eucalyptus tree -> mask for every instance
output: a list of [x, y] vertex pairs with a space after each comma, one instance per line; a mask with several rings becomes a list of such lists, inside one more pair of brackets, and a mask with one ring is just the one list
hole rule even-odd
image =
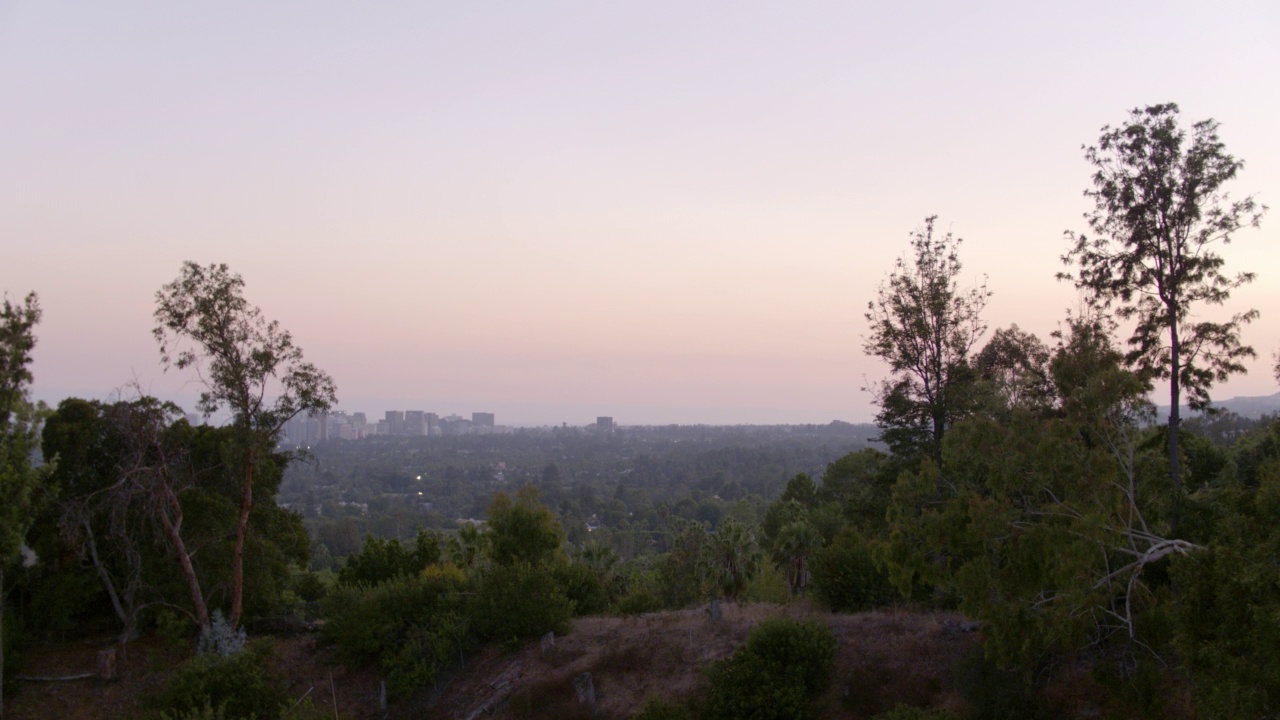
[[208, 416], [223, 410], [229, 412], [237, 440], [235, 450], [240, 470], [240, 509], [234, 537], [229, 624], [239, 626], [243, 607], [245, 542], [254, 500], [254, 475], [270, 460], [286, 422], [302, 412], [327, 412], [336, 401], [336, 387], [330, 376], [303, 358], [302, 350], [294, 344], [291, 334], [275, 321], [269, 321], [243, 297], [244, 280], [223, 264], [204, 266], [185, 261], [178, 278], [157, 291], [154, 332], [164, 366], [197, 370], [204, 384], [197, 408]]
[[1075, 270], [1060, 274], [1124, 320], [1135, 321], [1125, 361], [1143, 377], [1169, 380], [1168, 454], [1175, 493], [1182, 489], [1177, 430], [1184, 391], [1193, 410], [1208, 407], [1210, 386], [1244, 370], [1243, 360], [1256, 356], [1252, 347], [1241, 343], [1240, 329], [1258, 316], [1257, 310], [1244, 310], [1221, 322], [1199, 318], [1200, 306], [1225, 304], [1233, 290], [1254, 280], [1252, 271], [1228, 275], [1217, 247], [1227, 245], [1239, 229], [1258, 226], [1266, 209], [1251, 196], [1234, 200], [1225, 189], [1244, 164], [1227, 152], [1218, 135], [1218, 123], [1211, 119], [1193, 123], [1188, 131], [1180, 125], [1178, 105], [1169, 103], [1134, 109], [1123, 126], [1103, 128], [1097, 145], [1085, 148], [1085, 157], [1094, 168], [1093, 187], [1084, 193], [1095, 205], [1084, 216], [1090, 231], [1065, 233], [1072, 247], [1061, 259]]
[[907, 456], [926, 453], [938, 459], [943, 436], [952, 423], [966, 413], [968, 388], [971, 382], [970, 353], [987, 328], [981, 316], [990, 294], [984, 281], [967, 290], [960, 287], [961, 264], [958, 251], [962, 240], [948, 232], [940, 237], [935, 235], [936, 216], [926, 217], [924, 227], [911, 232], [912, 255], [898, 259], [887, 281], [880, 285], [876, 299], [870, 301], [865, 315], [870, 331], [864, 339], [864, 350], [888, 363], [892, 376], [871, 388], [880, 409], [876, 419], [882, 430], [882, 438], [896, 454]]
[[29, 293], [21, 303], [13, 303], [6, 297], [0, 307], [0, 717], [3, 717], [3, 662], [4, 570], [21, 555], [25, 535], [32, 518], [31, 506], [33, 494], [43, 472], [32, 467], [31, 456], [38, 443], [39, 417], [27, 394], [33, 377], [29, 369], [36, 340], [34, 329], [42, 316], [36, 293]]

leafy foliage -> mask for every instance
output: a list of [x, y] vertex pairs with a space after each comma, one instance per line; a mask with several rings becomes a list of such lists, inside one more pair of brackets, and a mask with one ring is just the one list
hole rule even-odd
[[969, 720], [1036, 720], [1047, 716], [1023, 675], [1003, 669], [984, 656], [981, 649], [976, 649], [962, 663], [958, 670], [957, 685], [962, 695], [970, 705]]
[[941, 709], [927, 709], [908, 706], [903, 705], [876, 715], [872, 720], [950, 720], [953, 716]]
[[1174, 608], [1175, 642], [1196, 684], [1196, 705], [1203, 718], [1263, 717], [1274, 714], [1280, 706], [1280, 661], [1274, 651], [1280, 641], [1280, 577], [1275, 570], [1280, 557], [1280, 530], [1276, 529], [1275, 518], [1280, 516], [1280, 453], [1261, 465], [1256, 487], [1244, 486], [1225, 491], [1217, 500], [1227, 509], [1211, 548], [1178, 560], [1172, 572], [1180, 590]]
[[714, 583], [725, 599], [731, 602], [736, 601], [746, 588], [747, 584], [758, 572], [761, 554], [753, 530], [735, 521], [722, 522], [706, 541], [706, 561]]
[[526, 486], [519, 489], [514, 498], [504, 493], [498, 493], [489, 506], [488, 515], [491, 558], [495, 563], [505, 565], [520, 563], [539, 565], [550, 563], [564, 542], [564, 532], [555, 517], [538, 499], [538, 490], [532, 486]]
[[[158, 341], [163, 364], [181, 369], [198, 368], [206, 386], [197, 405], [208, 416], [224, 408], [231, 412], [236, 440], [236, 464], [241, 476], [239, 508], [230, 573], [230, 622], [236, 626], [241, 620], [244, 589], [244, 555], [254, 497], [254, 475], [270, 462], [285, 422], [302, 412], [326, 412], [336, 401], [336, 388], [330, 376], [305, 360], [290, 334], [276, 322], [265, 320], [259, 310], [243, 298], [244, 281], [224, 264], [205, 267], [185, 261], [179, 277], [156, 293], [154, 338]], [[197, 618], [202, 625], [209, 623], [205, 612]]]
[[1136, 321], [1125, 360], [1144, 378], [1170, 379], [1170, 465], [1175, 487], [1181, 487], [1177, 434], [1183, 389], [1193, 410], [1208, 406], [1210, 385], [1245, 371], [1242, 361], [1255, 356], [1254, 350], [1240, 341], [1241, 327], [1257, 317], [1256, 309], [1237, 313], [1226, 321], [1194, 320], [1197, 305], [1223, 305], [1233, 290], [1255, 279], [1254, 273], [1223, 274], [1224, 259], [1213, 248], [1230, 242], [1234, 233], [1246, 226], [1258, 227], [1266, 209], [1249, 197], [1234, 201], [1224, 189], [1244, 164], [1226, 152], [1213, 119], [1193, 123], [1189, 135], [1179, 124], [1177, 104], [1169, 103], [1134, 109], [1122, 127], [1104, 127], [1097, 145], [1086, 149], [1086, 159], [1094, 166], [1093, 187], [1084, 194], [1094, 201], [1094, 209], [1085, 216], [1092, 234], [1066, 232], [1072, 246], [1062, 260], [1077, 267], [1074, 275], [1061, 273], [1123, 319]]
[[438, 534], [428, 530], [419, 530], [412, 550], [408, 550], [399, 541], [382, 539], [367, 535], [360, 552], [349, 556], [338, 574], [338, 583], [346, 585], [374, 585], [401, 577], [410, 577], [421, 573], [426, 567], [439, 563], [441, 559], [441, 546]]
[[550, 631], [560, 634], [567, 632], [573, 606], [555, 577], [542, 568], [525, 564], [494, 565], [482, 574], [472, 608], [472, 616], [478, 634], [484, 639], [512, 646], [517, 642], [538, 637]]
[[690, 720], [691, 716], [688, 708], [677, 702], [666, 700], [660, 697], [651, 697], [646, 700], [643, 708], [640, 713], [636, 716], [635, 720]]
[[453, 566], [431, 567], [419, 576], [395, 578], [374, 586], [338, 586], [324, 600], [326, 621], [320, 637], [334, 644], [343, 660], [355, 664], [376, 662], [387, 680], [392, 695], [402, 695], [434, 682], [442, 670], [459, 661], [470, 644], [471, 624], [465, 599], [469, 584], [462, 572]]
[[835, 612], [856, 612], [886, 606], [895, 599], [896, 593], [885, 569], [876, 562], [870, 544], [856, 531], [845, 527], [836, 537], [831, 545], [818, 551], [813, 566], [813, 584], [815, 595]]
[[710, 684], [702, 715], [712, 720], [743, 718], [751, 720], [798, 719], [818, 717], [812, 702], [829, 684], [837, 643], [830, 630], [820, 625], [775, 618], [761, 622], [749, 635], [747, 644], [731, 658], [712, 665], [708, 672]]
[[35, 488], [46, 472], [32, 467], [31, 457], [38, 444], [40, 411], [28, 401], [28, 388], [33, 378], [28, 368], [36, 340], [33, 330], [41, 315], [36, 295], [31, 292], [20, 305], [12, 304], [6, 296], [0, 309], [0, 500], [0, 578], [0, 714], [3, 714], [4, 668], [16, 657], [11, 650], [6, 656], [5, 571], [19, 556], [32, 520]]
[[957, 284], [962, 267], [957, 252], [962, 241], [950, 233], [935, 239], [934, 230], [936, 216], [929, 216], [923, 228], [911, 233], [912, 257], [898, 259], [886, 283], [882, 283], [876, 299], [868, 303], [866, 319], [870, 326], [863, 350], [887, 362], [893, 377], [873, 389], [880, 410], [876, 419], [882, 430], [882, 438], [898, 457], [912, 457], [924, 454], [936, 456], [947, 428], [969, 411], [968, 386], [973, 379], [968, 356], [987, 326], [980, 316], [990, 295], [984, 283], [965, 292]]
[[281, 678], [272, 672], [267, 664], [272, 652], [269, 642], [255, 640], [242, 652], [227, 657], [213, 653], [195, 656], [179, 667], [155, 702], [156, 709], [169, 717], [204, 717], [210, 709], [216, 716], [239, 719], [275, 720], [282, 717], [288, 698]]

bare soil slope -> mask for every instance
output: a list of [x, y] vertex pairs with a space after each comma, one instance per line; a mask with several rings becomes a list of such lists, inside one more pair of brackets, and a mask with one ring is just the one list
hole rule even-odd
[[840, 643], [828, 707], [840, 708], [837, 717], [864, 718], [903, 703], [929, 707], [944, 706], [959, 710], [963, 703], [954, 691], [953, 667], [979, 643], [979, 637], [962, 631], [963, 618], [955, 614], [890, 611], [840, 615], [816, 611], [802, 605], [752, 605], [743, 607], [725, 606], [720, 620], [711, 620], [705, 609], [647, 614], [632, 618], [598, 617], [578, 619], [569, 635], [555, 639], [555, 648], [544, 652], [537, 642], [509, 655], [491, 649], [468, 663], [466, 671], [438, 692], [404, 703], [392, 717], [411, 718], [558, 718], [591, 717], [589, 709], [579, 703], [573, 680], [584, 672], [591, 675], [597, 703], [596, 718], [628, 718], [636, 715], [650, 696], [684, 701], [699, 691], [703, 668], [710, 662], [726, 658], [743, 645], [751, 628], [764, 618], [777, 616], [816, 621], [829, 626]]
[[[310, 636], [276, 638], [274, 669], [287, 679], [291, 698], [307, 698], [317, 716], [331, 717], [335, 704], [343, 720], [390, 719], [555, 718], [559, 720], [591, 717], [590, 709], [578, 701], [573, 679], [590, 672], [597, 702], [595, 718], [631, 718], [651, 696], [683, 701], [698, 692], [706, 664], [731, 656], [761, 619], [776, 616], [821, 622], [831, 628], [839, 642], [835, 672], [826, 705], [834, 710], [833, 718], [866, 718], [901, 703], [959, 709], [964, 705], [954, 690], [953, 667], [981, 641], [975, 634], [962, 632], [963, 618], [955, 614], [887, 611], [838, 616], [801, 604], [724, 606], [720, 620], [710, 620], [706, 609], [653, 613], [631, 618], [597, 617], [577, 619], [568, 635], [555, 638], [554, 647], [544, 651], [536, 640], [511, 654], [491, 647], [468, 659], [466, 665], [436, 688], [378, 710], [378, 678], [371, 670], [344, 668]], [[162, 689], [171, 670], [190, 653], [157, 640], [145, 638], [130, 645], [117, 681], [23, 682], [18, 692], [4, 701], [9, 720], [59, 719], [90, 720], [152, 717], [143, 698]], [[108, 641], [87, 641], [33, 647], [24, 655], [23, 675], [65, 675], [93, 671], [97, 651]]]

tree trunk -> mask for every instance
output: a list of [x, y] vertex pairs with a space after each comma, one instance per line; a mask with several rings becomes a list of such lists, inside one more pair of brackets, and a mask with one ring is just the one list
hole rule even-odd
[[5, 607], [4, 598], [4, 575], [3, 566], [0, 566], [0, 720], [3, 720], [4, 714], [3, 704], [4, 670], [4, 623], [3, 623]]
[[254, 458], [251, 452], [245, 464], [242, 494], [242, 501], [237, 526], [233, 556], [233, 574], [231, 594], [231, 609], [229, 624], [233, 630], [240, 626], [243, 602], [243, 561], [244, 547], [247, 531], [247, 523], [253, 502], [253, 474]]
[[126, 633], [131, 629], [131, 624], [109, 573], [101, 562], [97, 551], [95, 538], [89, 521], [86, 517], [82, 524], [86, 535], [91, 560], [95, 569], [107, 592], [113, 607]]
[[1182, 490], [1179, 444], [1180, 404], [1180, 344], [1177, 326], [1175, 322], [1170, 328], [1171, 342], [1170, 412], [1168, 420], [1168, 444], [1170, 468], [1170, 476], [1173, 487], [1173, 509], [1171, 521], [1171, 534], [1176, 536], [1178, 532]]
[[169, 540], [178, 556], [181, 569], [191, 595], [197, 621], [202, 631], [210, 627], [210, 617], [197, 576], [181, 535], [182, 512], [176, 498], [170, 489], [165, 487], [166, 498], [175, 513], [176, 521], [163, 509], [159, 514]]

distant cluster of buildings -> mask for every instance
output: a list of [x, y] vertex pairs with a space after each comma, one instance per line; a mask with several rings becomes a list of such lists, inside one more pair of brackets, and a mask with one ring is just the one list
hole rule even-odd
[[285, 428], [286, 442], [299, 447], [333, 439], [356, 440], [372, 436], [455, 436], [473, 434], [493, 434], [510, 432], [510, 428], [495, 425], [495, 414], [487, 412], [472, 412], [470, 419], [454, 414], [442, 417], [433, 412], [388, 410], [383, 418], [370, 422], [365, 413], [340, 411], [299, 415], [288, 422]]

